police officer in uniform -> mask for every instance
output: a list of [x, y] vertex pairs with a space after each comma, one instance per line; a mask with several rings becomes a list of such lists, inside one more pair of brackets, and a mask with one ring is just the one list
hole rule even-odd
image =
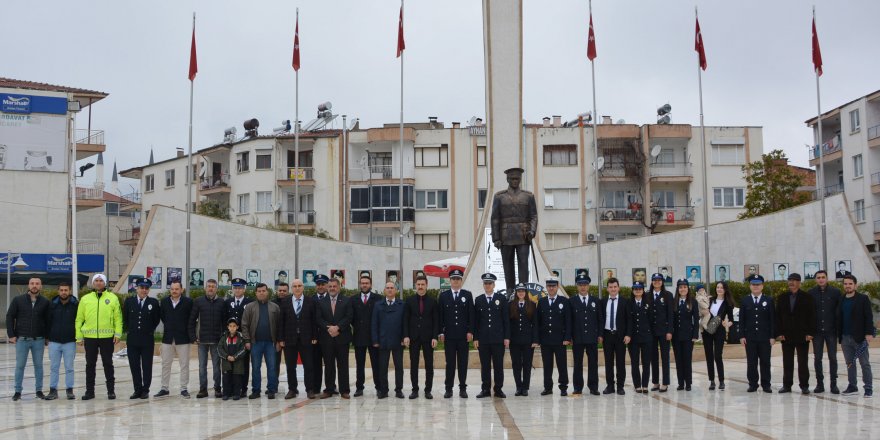
[[600, 300], [589, 293], [591, 280], [588, 275], [583, 274], [576, 277], [576, 283], [578, 291], [578, 295], [570, 299], [572, 328], [572, 353], [574, 358], [573, 369], [573, 377], [574, 395], [582, 395], [584, 385], [583, 356], [587, 355], [587, 386], [591, 395], [599, 395], [598, 386], [598, 344], [602, 339], [602, 328], [604, 321], [604, 310], [599, 306]]
[[148, 399], [152, 376], [152, 367], [155, 342], [154, 337], [154, 332], [160, 321], [160, 305], [158, 300], [149, 296], [149, 291], [153, 282], [148, 278], [139, 278], [135, 281], [137, 288], [137, 295], [126, 299], [122, 310], [123, 321], [127, 329], [127, 354], [133, 381], [134, 392], [129, 399]]
[[461, 398], [467, 398], [466, 387], [466, 382], [468, 362], [468, 343], [473, 340], [473, 332], [472, 328], [474, 311], [472, 295], [469, 291], [462, 289], [463, 281], [463, 271], [454, 269], [449, 272], [451, 289], [442, 292], [439, 297], [440, 311], [440, 341], [445, 343], [446, 374], [444, 398], [451, 398], [454, 383], [456, 368], [458, 368], [459, 387], [459, 394]]
[[[484, 289], [484, 294], [476, 298], [474, 308], [474, 345], [478, 350], [480, 360], [482, 385], [481, 391], [476, 397], [481, 398], [490, 397], [490, 388], [494, 390], [495, 397], [502, 398], [507, 397], [502, 390], [504, 378], [503, 367], [504, 350], [509, 347], [510, 338], [508, 300], [501, 294], [494, 294], [495, 282], [497, 278], [494, 274], [484, 273], [481, 277]], [[494, 387], [492, 387], [491, 369], [494, 369]]]
[[743, 298], [740, 305], [740, 341], [745, 347], [747, 358], [747, 376], [749, 384], [748, 393], [757, 391], [759, 381], [764, 392], [772, 394], [770, 370], [770, 358], [772, 346], [775, 342], [775, 310], [773, 300], [770, 296], [763, 295], [764, 278], [760, 275], [754, 274], [748, 277], [751, 293], [748, 297]]
[[528, 396], [534, 350], [538, 345], [537, 308], [531, 300], [525, 283], [519, 283], [516, 287], [515, 295], [511, 298], [510, 303], [510, 352], [514, 380], [516, 385], [516, 391], [515, 396]]
[[[231, 280], [233, 296], [226, 300], [226, 307], [225, 305], [226, 314], [223, 321], [227, 322], [231, 318], [235, 318], [237, 322], [241, 323], [244, 307], [253, 301], [253, 299], [245, 295], [245, 288], [247, 284], [246, 280], [239, 278], [235, 278]], [[244, 372], [242, 380], [241, 394], [241, 398], [247, 397], [247, 392], [248, 380], [250, 373], [250, 366], [251, 362], [250, 355], [250, 351], [245, 355]]]
[[567, 356], [566, 346], [571, 344], [571, 326], [570, 305], [568, 299], [558, 294], [559, 282], [555, 277], [550, 277], [545, 281], [548, 295], [539, 300], [537, 310], [537, 321], [544, 374], [544, 388], [540, 395], [552, 395], [552, 377], [554, 358], [558, 372], [560, 395], [566, 396], [568, 387]]
[[699, 338], [699, 307], [690, 291], [688, 279], [678, 279], [676, 285], [676, 291], [673, 326], [673, 351], [675, 356], [678, 385], [677, 390], [691, 391], [692, 381], [692, 358], [694, 342]]
[[651, 306], [649, 301], [644, 296], [644, 285], [640, 282], [635, 282], [632, 287], [633, 300], [630, 304], [630, 322], [629, 331], [630, 341], [628, 348], [631, 364], [631, 373], [636, 393], [648, 394], [648, 384], [650, 377], [650, 358], [649, 351], [653, 337], [650, 313]]
[[[659, 273], [654, 273], [651, 278], [651, 291], [648, 299], [650, 304], [653, 338], [650, 348], [651, 358], [651, 365], [652, 391], [667, 392], [670, 381], [670, 345], [672, 338], [673, 312], [673, 295], [664, 286], [665, 277]], [[662, 361], [662, 386], [660, 379], [661, 363]]]
[[[316, 395], [322, 393], [321, 384], [324, 379], [323, 360], [323, 352], [321, 346], [321, 339], [317, 338], [317, 343], [312, 346], [313, 352], [312, 358], [313, 366], [312, 370], [313, 374], [312, 381], [314, 388], [311, 392]], [[329, 276], [322, 274], [318, 274], [314, 279], [316, 291], [313, 297], [317, 310], [317, 306], [327, 295], [327, 284], [329, 281]], [[325, 387], [323, 391], [325, 393], [335, 394], [337, 390], [332, 390]]]

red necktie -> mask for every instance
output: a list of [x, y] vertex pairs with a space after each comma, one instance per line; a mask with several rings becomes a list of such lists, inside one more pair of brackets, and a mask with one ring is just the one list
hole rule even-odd
[[421, 316], [424, 312], [424, 296], [419, 296], [419, 313]]
[[368, 298], [367, 294], [363, 294], [362, 296], [363, 300], [363, 304], [366, 305], [367, 303], [367, 298]]

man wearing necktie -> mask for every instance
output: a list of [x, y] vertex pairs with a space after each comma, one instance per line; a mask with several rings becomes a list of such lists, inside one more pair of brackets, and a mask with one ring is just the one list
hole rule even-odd
[[122, 312], [127, 333], [126, 342], [128, 359], [132, 377], [134, 392], [129, 399], [148, 399], [152, 377], [153, 356], [155, 343], [154, 334], [156, 328], [160, 322], [160, 307], [158, 300], [149, 296], [149, 291], [153, 282], [148, 278], [138, 278], [135, 282], [137, 286], [137, 294], [125, 300]]
[[440, 330], [439, 341], [445, 343], [445, 351], [446, 373], [444, 398], [452, 398], [456, 369], [458, 369], [459, 389], [460, 398], [467, 398], [466, 384], [469, 350], [468, 344], [473, 340], [473, 305], [472, 294], [467, 290], [462, 289], [463, 281], [463, 271], [454, 268], [449, 274], [451, 289], [441, 292], [439, 299], [440, 309]]
[[436, 300], [427, 295], [427, 278], [423, 276], [418, 276], [415, 281], [416, 294], [407, 298], [404, 307], [403, 341], [405, 346], [409, 348], [410, 358], [410, 371], [412, 390], [409, 398], [414, 399], [418, 397], [419, 385], [418, 375], [419, 367], [419, 356], [422, 352], [425, 368], [425, 380], [424, 395], [426, 399], [432, 399], [432, 386], [434, 373], [433, 354], [436, 347], [439, 330], [439, 308]]
[[[311, 383], [314, 388], [310, 390], [316, 395], [322, 392], [321, 384], [325, 380], [323, 350], [321, 346], [321, 338], [317, 337], [317, 344], [312, 345], [312, 360], [313, 364], [312, 373], [313, 374]], [[316, 322], [322, 301], [327, 295], [327, 286], [329, 279], [328, 275], [319, 274], [314, 277], [315, 289], [315, 293], [312, 297], [315, 303], [316, 310], [315, 315]], [[323, 392], [334, 394], [338, 392], [334, 389], [330, 389], [325, 385]], [[319, 330], [317, 335], [322, 334]]]
[[385, 298], [374, 306], [371, 324], [371, 331], [373, 347], [379, 350], [376, 382], [378, 389], [378, 399], [388, 398], [389, 388], [388, 378], [389, 358], [393, 359], [395, 370], [395, 397], [402, 399], [404, 395], [402, 391], [403, 383], [403, 323], [404, 309], [403, 302], [397, 299], [397, 289], [395, 282], [386, 282], [384, 289]]
[[313, 400], [316, 396], [316, 387], [313, 382], [314, 378], [313, 346], [317, 343], [316, 304], [314, 297], [308, 297], [304, 295], [304, 285], [301, 279], [296, 278], [291, 283], [292, 295], [283, 299], [280, 304], [281, 316], [279, 345], [283, 348], [288, 382], [288, 392], [284, 399], [291, 399], [298, 396], [298, 383], [296, 371], [297, 357], [301, 357], [304, 373], [304, 386], [308, 398]]
[[340, 284], [338, 279], [334, 278], [327, 282], [328, 292], [320, 302], [317, 317], [319, 332], [319, 339], [323, 353], [325, 367], [325, 385], [328, 389], [319, 396], [323, 399], [331, 397], [336, 387], [336, 379], [338, 374], [339, 382], [339, 393], [343, 399], [350, 399], [349, 368], [349, 345], [352, 340], [351, 325], [353, 317], [352, 300], [340, 294]]
[[372, 292], [372, 281], [369, 275], [363, 273], [359, 279], [359, 292], [356, 297], [352, 297], [353, 320], [352, 324], [353, 334], [353, 344], [355, 353], [356, 369], [356, 386], [354, 397], [362, 396], [365, 384], [365, 371], [367, 354], [369, 354], [374, 386], [378, 393], [377, 371], [379, 350], [374, 347], [371, 336], [371, 322], [374, 308], [376, 304], [382, 301], [382, 295]]
[[[502, 295], [494, 293], [496, 276], [490, 273], [486, 273], [481, 276], [485, 293], [476, 299], [474, 307], [474, 345], [478, 350], [480, 360], [482, 385], [481, 391], [476, 397], [481, 398], [490, 397], [490, 388], [494, 391], [495, 397], [502, 398], [506, 397], [502, 389], [504, 380], [503, 361], [505, 349], [509, 347], [510, 337], [509, 311], [507, 305], [507, 299]], [[493, 389], [491, 373], [494, 369], [494, 387]]]
[[619, 395], [625, 395], [624, 387], [626, 375], [625, 362], [626, 345], [630, 342], [629, 332], [630, 334], [629, 303], [627, 299], [619, 296], [620, 287], [618, 279], [612, 277], [608, 279], [606, 288], [609, 295], [603, 301], [602, 307], [605, 311], [605, 317], [603, 337], [603, 348], [605, 364], [606, 384], [603, 394], [611, 394], [615, 392]]
[[[245, 295], [246, 280], [239, 278], [234, 278], [231, 282], [233, 295], [226, 300], [224, 322], [228, 322], [229, 318], [235, 318], [240, 324], [242, 321], [242, 317], [245, 306], [254, 300]], [[251, 360], [251, 354], [249, 350], [244, 356], [244, 373], [242, 379], [241, 398], [247, 397], [247, 390], [249, 381]]]
[[759, 380], [764, 393], [772, 393], [771, 380], [770, 358], [772, 346], [775, 342], [775, 330], [774, 303], [772, 298], [763, 294], [764, 278], [760, 275], [754, 274], [748, 277], [751, 295], [743, 299], [740, 305], [740, 341], [745, 347], [747, 358], [747, 376], [749, 384], [747, 392], [755, 392], [758, 388]]
[[602, 333], [604, 322], [604, 309], [599, 306], [599, 299], [589, 293], [591, 279], [588, 275], [584, 274], [575, 278], [578, 291], [578, 295], [571, 300], [572, 326], [573, 383], [574, 389], [573, 395], [582, 395], [584, 386], [584, 372], [583, 361], [585, 353], [587, 358], [587, 386], [591, 395], [599, 395], [598, 386], [598, 345], [602, 340]]
[[566, 396], [569, 382], [567, 368], [567, 355], [566, 346], [571, 344], [571, 321], [569, 300], [558, 294], [559, 282], [555, 277], [550, 277], [545, 282], [548, 295], [538, 300], [537, 315], [537, 322], [543, 367], [544, 377], [542, 396], [552, 394], [553, 383], [552, 379], [553, 369], [555, 359], [558, 376], [558, 386], [560, 390], [560, 395]]

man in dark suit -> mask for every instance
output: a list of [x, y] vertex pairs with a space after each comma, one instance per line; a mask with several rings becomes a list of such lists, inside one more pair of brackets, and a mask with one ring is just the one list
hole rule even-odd
[[356, 298], [352, 297], [353, 320], [352, 324], [356, 366], [356, 386], [354, 397], [362, 396], [365, 383], [365, 368], [367, 353], [369, 354], [374, 386], [378, 389], [378, 349], [374, 347], [371, 338], [371, 321], [375, 304], [382, 301], [382, 295], [372, 292], [372, 280], [368, 275], [362, 274], [359, 279], [359, 292]]
[[137, 294], [125, 300], [122, 311], [124, 324], [127, 330], [127, 355], [133, 380], [134, 392], [129, 399], [148, 399], [152, 376], [152, 367], [155, 342], [154, 335], [155, 330], [161, 320], [159, 300], [149, 296], [149, 291], [152, 285], [150, 278], [138, 278], [135, 282], [137, 286]]
[[[481, 398], [490, 397], [490, 388], [494, 391], [495, 397], [505, 398], [502, 388], [504, 379], [503, 366], [504, 350], [509, 347], [510, 337], [510, 331], [509, 312], [507, 300], [502, 294], [494, 295], [495, 282], [497, 278], [494, 274], [486, 273], [481, 276], [485, 294], [476, 298], [474, 308], [474, 345], [478, 350], [481, 367], [481, 391], [476, 397]], [[493, 388], [491, 370], [494, 370], [494, 386]]]
[[834, 395], [840, 393], [837, 383], [837, 349], [838, 345], [836, 313], [842, 296], [839, 289], [828, 284], [828, 273], [824, 270], [817, 270], [814, 275], [816, 285], [808, 292], [813, 298], [816, 309], [816, 332], [812, 342], [814, 357], [814, 367], [817, 383], [814, 393], [820, 393], [825, 392], [822, 360], [826, 348], [829, 367], [830, 391]]
[[[318, 307], [317, 320], [319, 331], [319, 338], [323, 353], [325, 367], [325, 385], [328, 390], [336, 390], [336, 378], [338, 373], [339, 381], [339, 391], [343, 399], [350, 399], [349, 368], [349, 345], [352, 340], [351, 325], [353, 317], [352, 305], [348, 299], [339, 293], [340, 289], [339, 280], [334, 278], [327, 283], [328, 293], [320, 302]], [[332, 391], [325, 391], [320, 396], [323, 400], [332, 396]]]
[[[226, 310], [223, 322], [227, 322], [231, 318], [235, 318], [239, 324], [242, 322], [242, 317], [245, 306], [254, 300], [245, 295], [246, 280], [239, 278], [234, 278], [231, 282], [233, 295], [225, 301], [226, 305], [223, 307]], [[242, 379], [241, 398], [247, 397], [247, 391], [250, 372], [251, 356], [249, 350], [244, 356], [244, 373]]]
[[436, 300], [427, 296], [427, 278], [423, 276], [418, 276], [415, 281], [416, 295], [412, 296], [406, 300], [404, 309], [403, 340], [405, 346], [409, 348], [410, 358], [410, 372], [412, 387], [412, 391], [409, 398], [414, 399], [418, 397], [418, 384], [419, 354], [422, 353], [425, 366], [425, 381], [424, 394], [426, 399], [432, 399], [431, 393], [434, 373], [433, 354], [437, 344], [437, 336], [439, 332], [439, 307]]
[[172, 363], [177, 356], [180, 371], [179, 382], [182, 397], [189, 398], [188, 387], [190, 350], [191, 342], [188, 329], [188, 325], [193, 303], [192, 299], [182, 295], [183, 289], [179, 281], [171, 282], [170, 294], [160, 302], [161, 318], [163, 325], [163, 336], [161, 352], [162, 364], [162, 389], [153, 397], [161, 397], [169, 395]]
[[[322, 392], [321, 384], [324, 380], [324, 363], [323, 350], [321, 346], [321, 339], [319, 336], [316, 343], [312, 347], [313, 352], [312, 355], [313, 366], [312, 371], [313, 374], [311, 383], [313, 387], [312, 392], [317, 395]], [[329, 277], [323, 274], [319, 274], [314, 277], [315, 289], [315, 294], [311, 297], [314, 299], [316, 308], [316, 323], [319, 308], [323, 299], [328, 296], [327, 292], [327, 288]], [[324, 393], [338, 394], [338, 390], [329, 388], [326, 383], [323, 390]], [[321, 334], [320, 328], [317, 334]]]
[[384, 290], [385, 298], [374, 306], [371, 322], [372, 346], [379, 350], [378, 365], [374, 369], [377, 373], [375, 379], [377, 383], [378, 399], [388, 398], [389, 386], [388, 378], [389, 358], [393, 358], [395, 370], [395, 397], [402, 399], [404, 395], [402, 391], [403, 383], [403, 341], [404, 303], [396, 298], [397, 294], [396, 283], [388, 281], [385, 285]]
[[559, 286], [558, 279], [551, 277], [545, 281], [548, 295], [538, 300], [537, 315], [537, 322], [544, 374], [544, 388], [540, 395], [544, 396], [552, 394], [552, 378], [554, 359], [558, 373], [558, 384], [561, 396], [566, 396], [568, 387], [567, 358], [566, 346], [571, 344], [571, 321], [569, 301], [564, 297], [557, 294]]
[[281, 316], [281, 328], [279, 344], [283, 347], [288, 381], [288, 392], [284, 399], [291, 399], [298, 396], [298, 384], [296, 372], [297, 356], [301, 358], [304, 371], [304, 384], [308, 399], [314, 399], [316, 395], [316, 388], [312, 382], [314, 376], [313, 351], [313, 347], [316, 343], [318, 332], [316, 321], [316, 302], [314, 297], [305, 297], [304, 292], [304, 285], [301, 279], [294, 279], [291, 284], [292, 290], [292, 296], [288, 296], [280, 302]]
[[789, 393], [793, 384], [794, 357], [797, 352], [799, 386], [803, 394], [809, 394], [809, 376], [808, 363], [809, 345], [816, 332], [816, 310], [813, 297], [800, 289], [801, 283], [801, 276], [797, 273], [791, 273], [788, 277], [788, 291], [778, 296], [776, 302], [775, 319], [776, 339], [782, 342], [783, 360], [783, 386], [778, 393]]
[[439, 299], [440, 311], [440, 341], [445, 343], [445, 351], [446, 373], [444, 398], [451, 398], [454, 384], [456, 369], [458, 369], [459, 389], [460, 398], [467, 398], [466, 385], [468, 362], [469, 344], [473, 339], [472, 323], [473, 319], [473, 301], [471, 292], [462, 289], [463, 281], [463, 271], [454, 269], [449, 272], [451, 289], [441, 292]]
[[873, 378], [869, 355], [868, 344], [873, 341], [876, 335], [871, 302], [867, 295], [857, 292], [857, 278], [851, 274], [845, 276], [843, 282], [844, 295], [837, 312], [838, 333], [847, 369], [848, 385], [842, 394], [848, 396], [858, 393], [856, 370], [856, 359], [860, 365], [864, 387], [864, 398], [872, 398], [873, 392]]
[[[750, 296], [743, 298], [740, 305], [740, 341], [745, 347], [747, 358], [747, 376], [749, 384], [747, 392], [755, 392], [758, 387], [759, 381], [764, 392], [772, 394], [770, 370], [770, 361], [771, 349], [776, 340], [774, 308], [773, 299], [763, 293], [764, 278], [760, 275], [755, 274], [748, 278], [751, 292]], [[760, 378], [759, 375], [759, 363], [760, 365]]]
[[[665, 287], [665, 276], [659, 273], [654, 273], [651, 278], [651, 291], [648, 299], [651, 311], [650, 315], [652, 323], [653, 340], [650, 346], [651, 358], [651, 365], [652, 391], [666, 392], [670, 381], [670, 345], [672, 338], [673, 314], [673, 295]], [[660, 379], [662, 361], [662, 386]], [[671, 283], [671, 277], [667, 280]]]
[[626, 346], [631, 341], [629, 336], [630, 330], [630, 307], [627, 299], [619, 296], [620, 285], [617, 278], [609, 278], [606, 288], [609, 296], [603, 300], [602, 307], [605, 312], [604, 330], [602, 339], [605, 365], [606, 381], [606, 387], [602, 394], [611, 394], [615, 392], [619, 395], [624, 395], [625, 377], [626, 379], [625, 360]]
[[598, 344], [602, 339], [602, 333], [604, 321], [604, 308], [599, 306], [600, 300], [589, 293], [591, 278], [586, 275], [576, 277], [576, 283], [579, 295], [570, 299], [572, 328], [573, 379], [574, 395], [581, 395], [584, 387], [584, 376], [583, 359], [585, 353], [587, 358], [587, 386], [591, 395], [599, 395], [598, 386]]

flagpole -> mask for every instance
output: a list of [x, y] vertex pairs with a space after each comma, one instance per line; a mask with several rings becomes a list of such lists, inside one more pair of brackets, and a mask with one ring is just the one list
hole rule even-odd
[[[702, 66], [698, 59], [698, 76], [700, 111], [700, 135], [702, 156], [701, 163], [703, 186], [703, 209], [704, 225], [703, 229], [704, 247], [705, 276], [701, 275], [701, 279], [707, 281], [709, 280], [708, 274], [710, 269], [709, 246], [709, 238], [708, 183], [707, 168], [706, 164], [707, 160], [707, 154], [705, 140], [705, 132], [703, 103], [702, 80]], [[695, 16], [698, 23], [698, 11], [695, 5]], [[701, 31], [699, 37], [701, 44], [702, 42]]]
[[[187, 172], [189, 174], [185, 177], [187, 193], [186, 218], [185, 268], [181, 278], [181, 284], [186, 278], [185, 292], [186, 296], [190, 296], [190, 282], [189, 278], [190, 274], [191, 254], [191, 223], [192, 201], [192, 180], [193, 176], [192, 145], [193, 98], [194, 94], [194, 78], [191, 72], [190, 100], [188, 136], [188, 163]], [[194, 43], [194, 37], [196, 15], [194, 11], [193, 16], [193, 45]]]
[[[295, 121], [293, 126], [294, 130], [294, 171], [295, 189], [294, 212], [295, 227], [294, 240], [294, 272], [295, 276], [299, 276], [299, 255], [300, 251], [299, 242], [299, 214], [301, 209], [299, 195], [299, 129], [298, 106], [298, 86], [299, 80], [298, 67], [295, 70]], [[296, 12], [296, 27], [295, 44], [298, 44], [298, 18], [299, 12], [297, 7]]]
[[[817, 110], [817, 132], [818, 138], [817, 143], [818, 157], [818, 174], [817, 193], [819, 194], [821, 215], [821, 231], [822, 265], [822, 269], [828, 270], [826, 225], [824, 165], [823, 164], [823, 138], [821, 120], [822, 113], [821, 111], [820, 88], [820, 73], [814, 64], [814, 71], [816, 78]], [[813, 18], [814, 36], [818, 48], [818, 36], [815, 30], [815, 6], [813, 6]]]
[[[403, 227], [404, 223], [403, 216], [403, 198], [404, 193], [403, 188], [403, 164], [404, 156], [403, 152], [404, 146], [404, 51], [400, 50], [400, 116], [399, 139], [399, 224], [400, 228], [399, 243], [399, 273], [398, 277], [399, 287], [403, 286], [402, 280], [404, 275], [403, 272], [403, 244], [404, 236]], [[399, 32], [402, 32], [404, 0], [401, 0], [400, 27]]]
[[[593, 114], [592, 115], [592, 132], [594, 151], [595, 155], [594, 160], [594, 181], [595, 193], [594, 202], [596, 229], [596, 247], [597, 263], [596, 274], [599, 274], [598, 282], [599, 292], [599, 297], [601, 297], [602, 282], [601, 278], [602, 270], [601, 245], [600, 222], [600, 212], [599, 201], [600, 197], [599, 184], [599, 151], [598, 146], [597, 123], [596, 125], [597, 118], [596, 91], [594, 59], [591, 59], [592, 89]], [[592, 0], [589, 0], [589, 12], [592, 27], [591, 13], [592, 15]]]

